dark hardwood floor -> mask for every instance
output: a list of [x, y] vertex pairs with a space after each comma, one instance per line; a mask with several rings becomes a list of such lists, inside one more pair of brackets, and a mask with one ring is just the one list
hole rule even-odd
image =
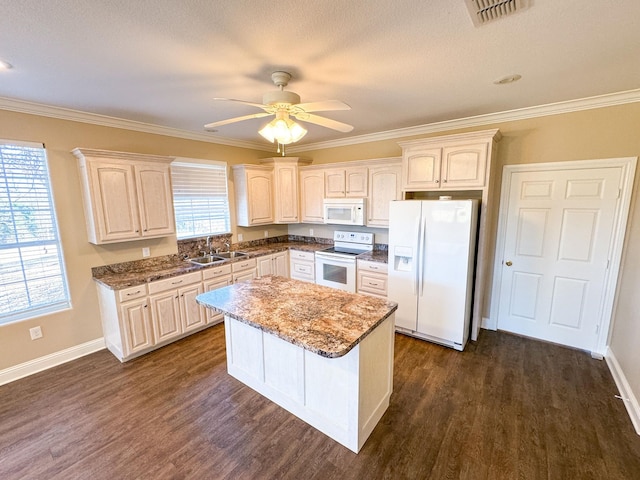
[[269, 479], [273, 478], [320, 479], [640, 479], [640, 437], [635, 433], [605, 363], [577, 351], [496, 332], [482, 332], [480, 340], [462, 353], [400, 335], [396, 336], [394, 390], [388, 410], [358, 455], [354, 454], [226, 374], [223, 325], [219, 325], [123, 365], [105, 350], [0, 387], [0, 479]]

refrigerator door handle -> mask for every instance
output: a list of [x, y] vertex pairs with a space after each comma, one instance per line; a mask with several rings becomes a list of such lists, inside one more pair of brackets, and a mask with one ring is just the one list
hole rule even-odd
[[418, 288], [418, 295], [421, 296], [423, 295], [424, 287], [424, 263], [425, 259], [426, 233], [426, 218], [422, 218], [420, 226], [420, 235], [419, 233], [420, 242], [418, 252], [418, 281], [419, 279]]
[[421, 243], [421, 231], [420, 226], [421, 216], [416, 216], [415, 223], [414, 232], [417, 232], [416, 244], [414, 252], [413, 264], [414, 272], [414, 278], [412, 284], [413, 295], [418, 296], [419, 270], [420, 249]]

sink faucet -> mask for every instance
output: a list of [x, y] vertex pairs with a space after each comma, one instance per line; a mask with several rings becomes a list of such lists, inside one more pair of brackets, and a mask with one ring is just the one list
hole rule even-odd
[[227, 252], [230, 252], [230, 244], [229, 242], [225, 242], [224, 245], [226, 246]]
[[206, 245], [208, 252], [208, 254], [212, 255], [212, 238], [211, 236], [207, 236], [206, 241]]

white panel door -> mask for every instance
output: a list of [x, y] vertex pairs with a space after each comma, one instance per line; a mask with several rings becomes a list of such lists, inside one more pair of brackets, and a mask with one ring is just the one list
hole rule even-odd
[[599, 324], [602, 312], [622, 171], [619, 167], [605, 168], [512, 173], [508, 202], [498, 324], [498, 329], [592, 351], [597, 347]]

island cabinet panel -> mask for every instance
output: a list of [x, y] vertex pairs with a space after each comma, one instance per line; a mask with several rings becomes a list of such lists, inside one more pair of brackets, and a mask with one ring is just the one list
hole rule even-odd
[[394, 314], [393, 313], [345, 355], [335, 358], [327, 358], [276, 337], [259, 329], [239, 321], [227, 315], [225, 319], [227, 362], [228, 373], [356, 453], [358, 452], [388, 407], [393, 383]]

